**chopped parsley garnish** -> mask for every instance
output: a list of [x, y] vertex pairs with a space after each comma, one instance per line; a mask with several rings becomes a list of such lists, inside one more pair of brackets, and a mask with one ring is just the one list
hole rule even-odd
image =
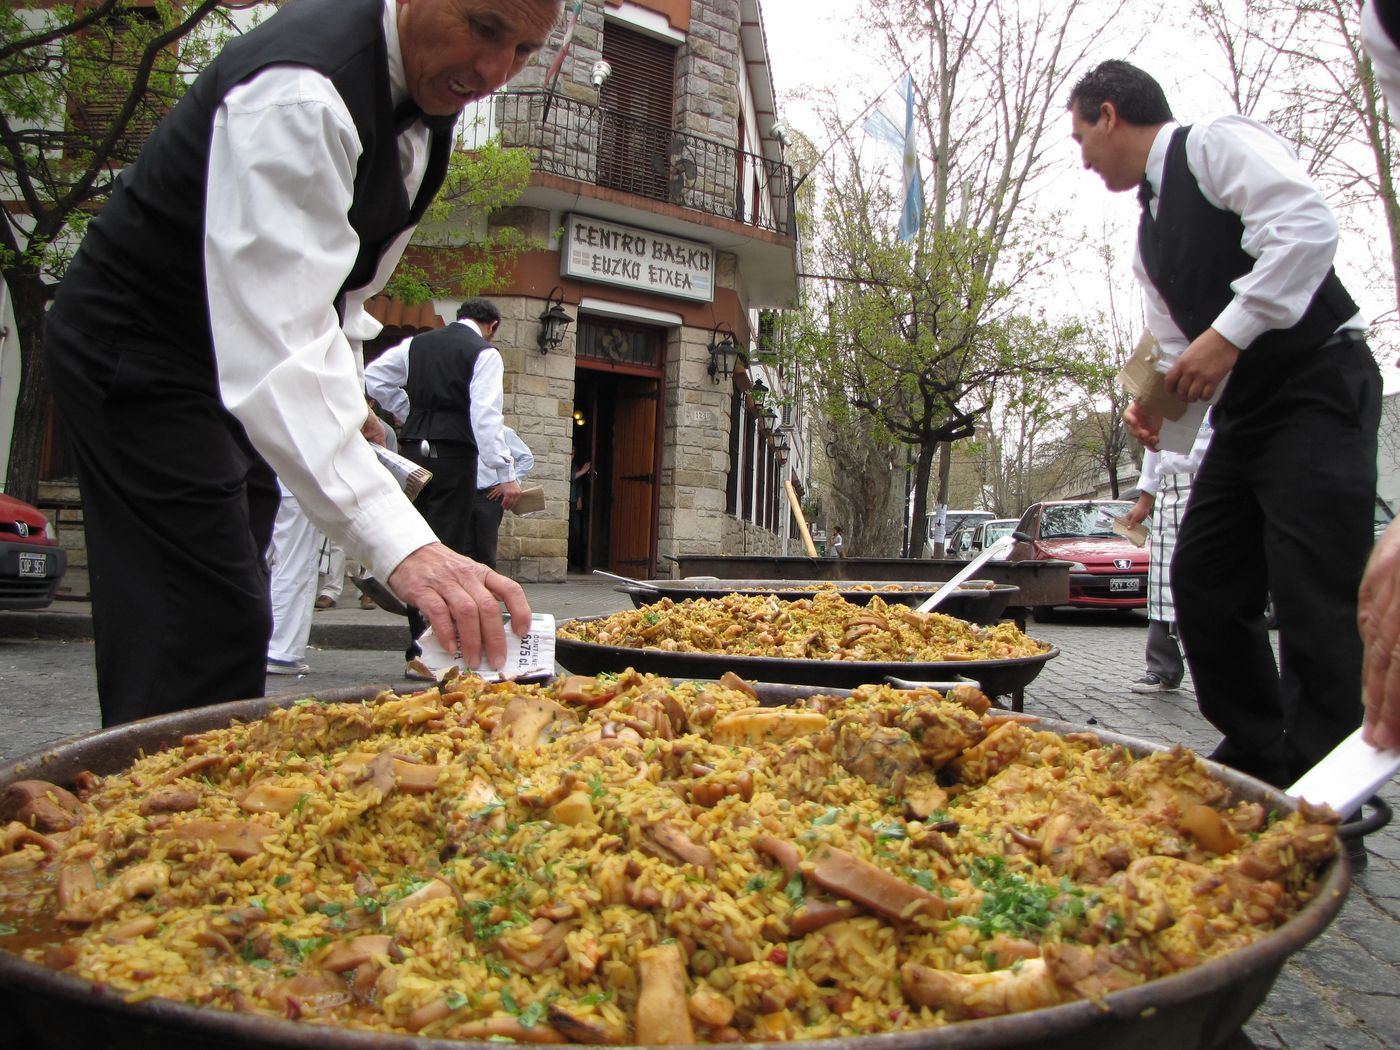
[[1056, 915], [1050, 906], [1060, 892], [1058, 887], [1035, 882], [1018, 873], [1007, 872], [1004, 857], [990, 857], [973, 860], [972, 884], [983, 891], [983, 899], [975, 917], [970, 917], [982, 937], [989, 937], [999, 933], [1022, 935], [1042, 932], [1055, 921]]
[[924, 890], [931, 891], [935, 888], [935, 880], [932, 872], [924, 869], [906, 868], [905, 873], [908, 878]]
[[892, 822], [882, 822], [872, 825], [878, 839], [885, 840], [890, 839], [897, 840], [908, 839], [907, 830], [903, 824]]
[[469, 1000], [465, 994], [457, 990], [452, 990], [447, 993], [446, 998], [446, 1002], [450, 1010], [458, 1010], [468, 1005]]
[[805, 902], [805, 886], [802, 876], [794, 874], [789, 881], [785, 890], [785, 894], [794, 907], [799, 906]]

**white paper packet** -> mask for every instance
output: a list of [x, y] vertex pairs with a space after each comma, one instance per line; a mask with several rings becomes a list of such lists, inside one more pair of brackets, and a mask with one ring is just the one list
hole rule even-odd
[[[522, 637], [515, 634], [507, 627], [506, 634], [507, 648], [505, 665], [498, 671], [484, 664], [467, 670], [488, 681], [516, 680], [554, 675], [555, 656], [555, 618], [550, 614], [533, 614], [528, 632]], [[450, 653], [441, 645], [430, 626], [418, 640], [422, 655], [409, 663], [417, 670], [439, 680], [452, 673], [461, 671], [465, 664], [460, 652]]]
[[1400, 769], [1400, 749], [1379, 750], [1361, 739], [1361, 730], [1357, 729], [1285, 792], [1290, 795], [1312, 803], [1329, 805], [1344, 817], [1351, 815]]

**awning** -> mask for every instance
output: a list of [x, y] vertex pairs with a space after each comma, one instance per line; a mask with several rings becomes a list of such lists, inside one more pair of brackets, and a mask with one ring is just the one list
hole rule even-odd
[[391, 345], [421, 332], [444, 327], [444, 322], [436, 312], [431, 301], [414, 304], [409, 304], [396, 297], [380, 294], [365, 301], [365, 310], [383, 325], [384, 329], [375, 342], [384, 345]]

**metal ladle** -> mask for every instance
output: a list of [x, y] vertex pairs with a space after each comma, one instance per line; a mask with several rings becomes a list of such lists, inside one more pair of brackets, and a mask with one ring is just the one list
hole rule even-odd
[[1030, 540], [1025, 533], [1013, 532], [997, 540], [982, 551], [950, 580], [945, 583], [933, 594], [916, 608], [917, 612], [926, 613], [934, 610], [945, 598], [956, 590], [962, 582], [971, 577], [973, 573], [994, 555], [1008, 549], [1018, 540]]
[[597, 569], [593, 569], [593, 574], [619, 581], [637, 587], [655, 592], [659, 592], [660, 588], [650, 583], [619, 575]]

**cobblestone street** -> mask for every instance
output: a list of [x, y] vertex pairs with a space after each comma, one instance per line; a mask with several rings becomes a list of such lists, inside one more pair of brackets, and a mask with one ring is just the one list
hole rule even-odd
[[[1325, 934], [1288, 963], [1268, 999], [1244, 1030], [1250, 1045], [1269, 1050], [1368, 1050], [1400, 1046], [1400, 833], [1392, 826], [1366, 839], [1370, 867], [1356, 876], [1343, 911]], [[1024, 710], [1152, 741], [1177, 741], [1207, 753], [1218, 738], [1196, 711], [1189, 678], [1180, 691], [1149, 696], [1131, 694], [1126, 683], [1141, 673], [1146, 621], [1142, 615], [1065, 611], [1050, 624], [1031, 623], [1028, 633], [1059, 646], [1060, 654], [1026, 690]], [[64, 602], [41, 614], [0, 614], [0, 759], [8, 761], [60, 739], [98, 728], [86, 606]], [[364, 611], [348, 600], [345, 607], [316, 613], [308, 661], [314, 672], [299, 679], [270, 680], [269, 691], [311, 690], [384, 683], [401, 689], [406, 621], [378, 610]], [[615, 611], [631, 604], [602, 580], [581, 579], [562, 584], [536, 584], [525, 587], [535, 609], [562, 618]], [[1393, 782], [1383, 794], [1392, 805], [1400, 805], [1400, 793]]]

